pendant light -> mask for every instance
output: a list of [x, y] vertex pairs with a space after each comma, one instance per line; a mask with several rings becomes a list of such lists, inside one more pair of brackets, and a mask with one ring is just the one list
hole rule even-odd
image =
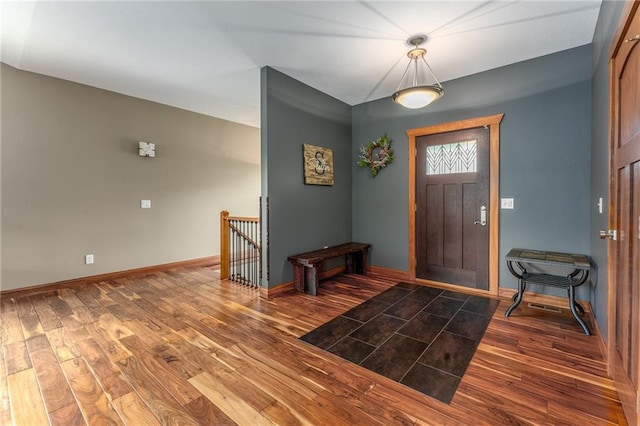
[[[407, 54], [409, 62], [401, 79], [396, 91], [392, 96], [392, 100], [402, 106], [408, 108], [415, 109], [424, 107], [439, 99], [445, 91], [425, 59], [426, 49], [418, 47], [428, 39], [425, 35], [418, 35], [412, 37], [407, 40], [407, 44], [415, 46]], [[427, 79], [420, 79], [419, 64], [421, 60], [435, 81], [436, 85], [428, 85], [423, 82]], [[423, 70], [423, 75], [427, 72]]]

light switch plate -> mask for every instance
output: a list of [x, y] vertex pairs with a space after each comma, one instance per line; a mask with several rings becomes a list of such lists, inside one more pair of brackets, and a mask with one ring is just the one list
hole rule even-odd
[[143, 209], [147, 209], [151, 208], [151, 200], [141, 200], [141, 208]]
[[514, 209], [514, 199], [512, 198], [501, 198], [501, 209]]
[[156, 144], [147, 142], [141, 141], [139, 143], [139, 156], [146, 157], [155, 157], [155, 145]]

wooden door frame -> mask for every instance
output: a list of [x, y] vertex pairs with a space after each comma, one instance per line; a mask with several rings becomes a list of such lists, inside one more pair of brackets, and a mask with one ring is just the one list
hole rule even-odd
[[[615, 146], [618, 136], [617, 131], [619, 118], [616, 103], [618, 99], [615, 92], [615, 74], [614, 59], [617, 55], [624, 41], [624, 36], [630, 25], [633, 17], [640, 5], [639, 1], [632, 1], [626, 3], [620, 17], [609, 51], [609, 142], [609, 154], [608, 165], [609, 187], [608, 206], [609, 210], [608, 221], [609, 229], [617, 229], [618, 225], [616, 219], [617, 211], [614, 197], [618, 190], [614, 174], [618, 172], [614, 159]], [[606, 356], [608, 373], [613, 379], [627, 417], [630, 422], [635, 420], [627, 412], [630, 407], [640, 408], [640, 394], [630, 381], [622, 381], [615, 379], [626, 375], [623, 371], [618, 371], [618, 366], [615, 362], [617, 356], [615, 346], [615, 330], [616, 324], [615, 303], [617, 288], [617, 254], [612, 240], [607, 242], [607, 279], [608, 283], [607, 318], [608, 331]], [[640, 420], [637, 411], [632, 414], [636, 421]]]
[[[467, 288], [466, 291], [482, 294], [490, 294], [498, 297], [499, 258], [499, 141], [500, 123], [505, 114], [497, 114], [495, 115], [475, 118], [440, 124], [407, 130], [409, 159], [408, 163], [409, 185], [409, 274], [411, 280], [429, 282], [429, 281], [416, 278], [416, 241], [415, 237], [416, 219], [416, 197], [415, 193], [416, 187], [416, 138], [421, 136], [486, 126], [490, 128], [490, 167], [489, 204], [490, 208], [489, 221], [489, 291]], [[459, 290], [460, 286], [441, 283], [436, 283], [440, 286]]]

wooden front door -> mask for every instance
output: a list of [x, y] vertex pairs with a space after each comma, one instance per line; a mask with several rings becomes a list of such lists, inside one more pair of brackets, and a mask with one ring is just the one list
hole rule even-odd
[[490, 133], [488, 125], [475, 128], [423, 136], [416, 138], [416, 263], [416, 277], [424, 279], [485, 290], [489, 289], [489, 149]]
[[640, 419], [638, 415], [640, 396], [638, 391], [640, 355], [639, 345], [640, 321], [640, 9], [637, 2], [630, 11], [611, 62], [612, 132], [612, 182], [610, 220], [611, 229], [617, 230], [617, 240], [611, 241], [609, 261], [609, 336], [608, 340], [610, 369], [617, 383], [621, 399], [629, 424], [637, 424]]

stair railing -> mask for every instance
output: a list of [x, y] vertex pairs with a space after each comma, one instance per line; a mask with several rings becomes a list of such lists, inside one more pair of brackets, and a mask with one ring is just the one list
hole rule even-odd
[[220, 224], [221, 228], [220, 237], [221, 248], [220, 253], [220, 269], [221, 279], [227, 279], [256, 289], [260, 286], [261, 272], [261, 247], [260, 222], [259, 218], [229, 216], [229, 212], [223, 210], [220, 214]]

